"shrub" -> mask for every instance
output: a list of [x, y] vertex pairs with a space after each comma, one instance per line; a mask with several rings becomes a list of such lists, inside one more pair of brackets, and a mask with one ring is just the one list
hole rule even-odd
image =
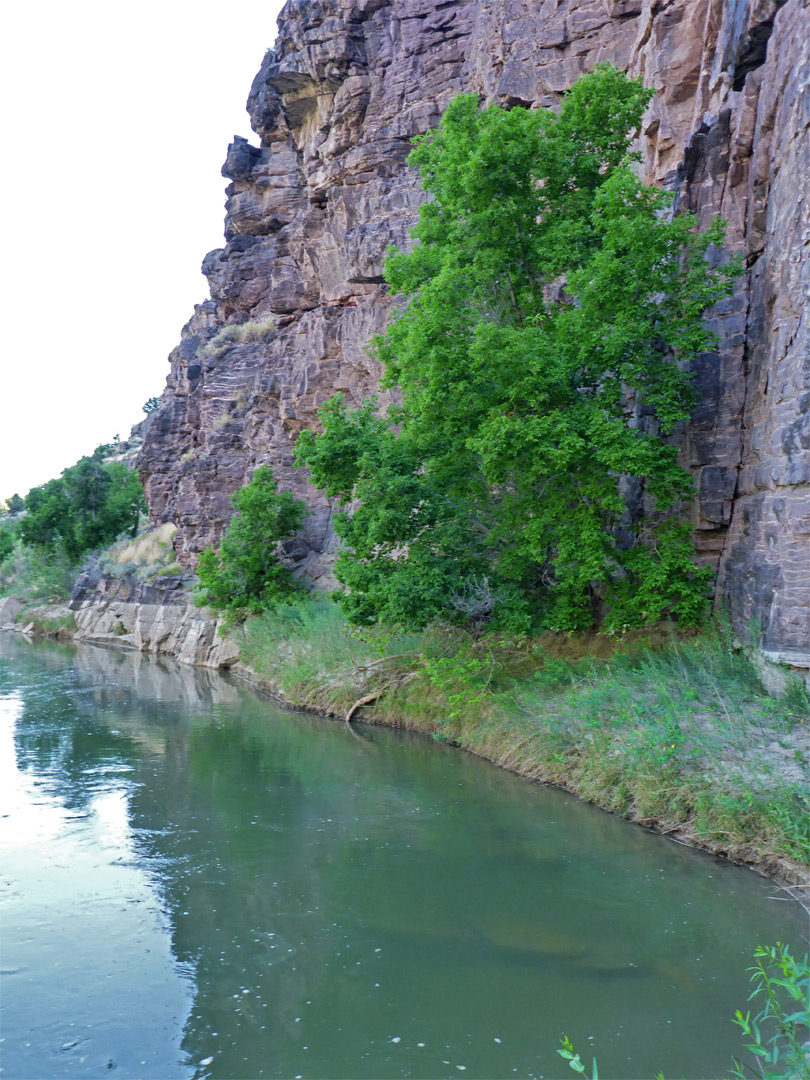
[[239, 345], [259, 341], [275, 329], [275, 322], [272, 316], [267, 315], [250, 320], [244, 323], [232, 323], [220, 328], [214, 336], [203, 346], [198, 351], [199, 360], [218, 359], [231, 348]]
[[67, 551], [64, 544], [57, 538], [49, 549], [45, 551], [17, 541], [12, 550], [0, 563], [0, 595], [16, 595], [25, 600], [53, 603], [69, 598], [79, 567]]
[[194, 602], [228, 612], [239, 621], [248, 614], [269, 610], [293, 596], [299, 588], [289, 569], [279, 558], [277, 551], [279, 543], [295, 534], [300, 528], [307, 510], [303, 501], [286, 492], [277, 494], [272, 468], [261, 466], [254, 474], [252, 480], [233, 496], [232, 501], [237, 512], [226, 530], [218, 551], [208, 547], [200, 556], [197, 566], [199, 583]]

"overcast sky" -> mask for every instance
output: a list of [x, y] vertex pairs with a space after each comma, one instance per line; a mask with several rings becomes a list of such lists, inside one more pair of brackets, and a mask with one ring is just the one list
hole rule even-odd
[[4, 158], [2, 174], [4, 302], [0, 384], [0, 499], [44, 482], [117, 433], [123, 438], [143, 415], [142, 403], [163, 390], [168, 370], [167, 358], [195, 304], [209, 295], [199, 267], [206, 251], [222, 245], [225, 181], [219, 171], [234, 134], [252, 138], [244, 103], [265, 51], [274, 42], [281, 0], [242, 0], [236, 7], [204, 0], [143, 0], [132, 6], [103, 0], [29, 2], [8, 5], [3, 18], [4, 45], [0, 72]]

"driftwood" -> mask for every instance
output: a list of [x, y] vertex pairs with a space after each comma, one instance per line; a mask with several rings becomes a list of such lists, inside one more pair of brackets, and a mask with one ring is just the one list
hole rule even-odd
[[359, 708], [376, 700], [384, 693], [393, 688], [397, 688], [407, 684], [415, 677], [416, 672], [410, 672], [402, 676], [396, 676], [390, 681], [375, 691], [361, 697], [353, 704], [347, 713], [345, 719], [349, 725], [354, 714]]
[[346, 723], [350, 723], [355, 711], [362, 706], [370, 703], [377, 699], [384, 690], [378, 690], [359, 698], [351, 707], [348, 711], [345, 718]]

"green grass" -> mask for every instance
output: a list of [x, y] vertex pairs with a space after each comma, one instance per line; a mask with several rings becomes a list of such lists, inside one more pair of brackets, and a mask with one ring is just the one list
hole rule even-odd
[[329, 600], [306, 600], [245, 623], [242, 655], [245, 662], [293, 704], [343, 717], [359, 699], [370, 699], [353, 717], [421, 730], [466, 748], [527, 777], [557, 784], [607, 809], [703, 845], [713, 851], [773, 868], [779, 859], [808, 865], [810, 771], [807, 694], [798, 681], [781, 700], [765, 695], [753, 665], [721, 624], [685, 636], [672, 630], [620, 639], [586, 636], [545, 635], [539, 639], [472, 638], [455, 628], [435, 627], [416, 633], [351, 628]]

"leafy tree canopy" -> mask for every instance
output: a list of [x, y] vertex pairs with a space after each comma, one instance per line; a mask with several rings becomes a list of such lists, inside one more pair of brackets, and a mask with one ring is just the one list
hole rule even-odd
[[233, 613], [237, 618], [271, 609], [295, 594], [298, 586], [289, 569], [278, 557], [277, 548], [280, 541], [290, 537], [299, 530], [307, 510], [303, 501], [286, 492], [277, 494], [272, 468], [262, 465], [255, 472], [251, 481], [233, 495], [232, 501], [237, 513], [228, 525], [218, 551], [208, 547], [200, 556], [197, 566], [199, 586], [195, 595], [195, 602]]
[[19, 526], [15, 523], [2, 523], [0, 526], [0, 564], [12, 551], [18, 538], [19, 530]]
[[706, 574], [693, 563], [689, 528], [676, 514], [694, 488], [665, 437], [688, 417], [693, 398], [687, 363], [714, 342], [700, 318], [707, 307], [730, 292], [737, 265], [718, 266], [706, 256], [724, 240], [719, 218], [701, 235], [691, 215], [672, 216], [672, 195], [639, 183], [627, 149], [653, 92], [605, 64], [578, 80], [558, 112], [479, 107], [474, 95], [461, 95], [450, 102], [439, 128], [420, 138], [408, 161], [419, 170], [430, 199], [421, 208], [412, 252], [390, 250], [385, 272], [392, 291], [408, 298], [374, 348], [386, 367], [386, 386], [399, 388], [401, 403], [382, 419], [371, 401], [352, 414], [338, 397], [322, 409], [323, 434], [302, 433], [297, 460], [309, 466], [314, 483], [351, 505], [337, 521], [344, 545], [336, 573], [349, 590], [341, 600], [352, 620], [421, 623], [439, 617], [525, 628], [532, 624], [564, 629], [584, 628], [601, 611], [609, 630], [673, 615], [686, 622], [698, 620], [705, 607]]
[[108, 544], [123, 531], [137, 532], [140, 513], [145, 507], [142, 489], [136, 472], [123, 463], [103, 460], [112, 447], [104, 444], [74, 465], [64, 470], [60, 477], [30, 491], [25, 500], [26, 513], [19, 525], [24, 543], [52, 551], [61, 544], [69, 558], [76, 559], [86, 551]]

